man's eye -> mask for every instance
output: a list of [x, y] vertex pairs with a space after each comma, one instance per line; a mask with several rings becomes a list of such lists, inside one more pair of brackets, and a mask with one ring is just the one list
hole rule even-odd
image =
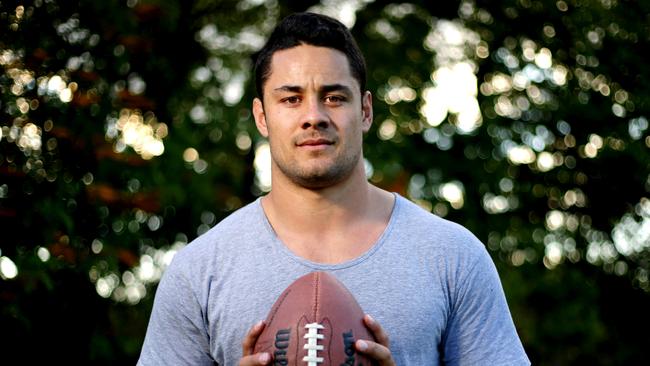
[[297, 96], [290, 96], [292, 97], [287, 97], [282, 99], [282, 102], [286, 104], [297, 104], [300, 100], [301, 99]]
[[324, 98], [327, 103], [334, 104], [339, 104], [345, 101], [345, 98], [341, 96], [335, 95], [331, 95]]

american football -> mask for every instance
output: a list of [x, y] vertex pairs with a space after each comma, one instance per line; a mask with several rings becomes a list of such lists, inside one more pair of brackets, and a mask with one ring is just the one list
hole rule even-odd
[[372, 365], [371, 361], [354, 350], [354, 342], [358, 339], [374, 340], [362, 321], [364, 313], [354, 297], [343, 284], [332, 275], [325, 272], [312, 272], [296, 280], [279, 296], [268, 315], [265, 328], [257, 340], [254, 352], [269, 352], [273, 358], [274, 365], [326, 366], [331, 365]]

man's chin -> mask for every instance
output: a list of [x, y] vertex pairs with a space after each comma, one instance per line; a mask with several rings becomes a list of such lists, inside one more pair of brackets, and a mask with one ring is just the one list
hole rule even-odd
[[304, 169], [299, 172], [293, 172], [293, 174], [287, 174], [288, 178], [296, 184], [302, 187], [315, 190], [327, 188], [338, 184], [346, 179], [350, 174], [350, 172], [346, 172], [339, 169], [325, 169], [322, 167], [318, 167], [320, 168]]
[[346, 180], [351, 176], [355, 166], [351, 161], [326, 161], [322, 160], [317, 162], [316, 161], [304, 162], [307, 164], [297, 164], [293, 166], [278, 166], [287, 179], [299, 186], [309, 189], [322, 189], [334, 186]]
[[335, 175], [321, 174], [312, 174], [310, 175], [306, 175], [293, 177], [293, 181], [299, 185], [305, 188], [316, 190], [327, 188], [335, 185], [344, 180], [340, 177]]

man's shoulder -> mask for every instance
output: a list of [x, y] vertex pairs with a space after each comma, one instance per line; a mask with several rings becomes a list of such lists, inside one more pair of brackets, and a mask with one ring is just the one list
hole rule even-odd
[[462, 225], [436, 215], [403, 197], [397, 195], [396, 216], [391, 229], [391, 237], [393, 241], [400, 243], [393, 247], [412, 253], [419, 257], [434, 258], [445, 263], [457, 263], [462, 262], [468, 264], [489, 258], [485, 245], [469, 230]]
[[397, 198], [397, 220], [396, 224], [405, 230], [420, 235], [447, 241], [451, 240], [472, 241], [479, 240], [469, 230], [460, 224], [436, 215], [426, 210], [422, 207], [407, 199], [398, 195]]
[[231, 213], [220, 221], [212, 228], [194, 240], [194, 242], [199, 243], [207, 241], [210, 242], [225, 237], [233, 235], [239, 235], [244, 232], [260, 229], [259, 228], [263, 222], [259, 200], [255, 200]]
[[262, 224], [264, 216], [259, 199], [258, 199], [236, 210], [227, 216], [206, 233], [207, 234], [216, 234], [214, 233], [223, 234], [233, 232], [237, 232], [254, 229]]
[[206, 232], [196, 238], [178, 252], [175, 256], [174, 261], [178, 262], [194, 264], [203, 262], [207, 259], [211, 259], [216, 257], [218, 253], [226, 253], [231, 252], [230, 247], [239, 245], [238, 243], [246, 242], [246, 237], [260, 237], [260, 231], [265, 230], [263, 216], [260, 212], [259, 202], [257, 200], [238, 209], [226, 217]]

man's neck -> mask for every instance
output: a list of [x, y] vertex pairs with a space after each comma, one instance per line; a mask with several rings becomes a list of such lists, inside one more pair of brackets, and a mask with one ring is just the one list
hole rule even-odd
[[393, 205], [393, 195], [368, 183], [362, 170], [358, 169], [348, 179], [336, 185], [320, 189], [309, 189], [285, 182], [274, 182], [274, 188], [262, 201], [263, 208], [276, 233], [288, 248], [298, 255], [317, 262], [335, 263], [351, 259], [361, 254], [371, 247], [384, 230], [389, 220]]

